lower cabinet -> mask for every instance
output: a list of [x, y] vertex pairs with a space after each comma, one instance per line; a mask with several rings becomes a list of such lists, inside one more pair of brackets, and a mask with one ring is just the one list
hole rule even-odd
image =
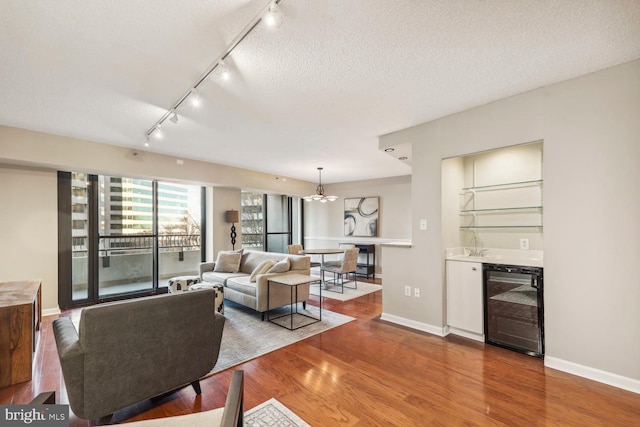
[[459, 261], [452, 261], [446, 260], [446, 276], [447, 324], [451, 333], [465, 336], [483, 341], [484, 325], [483, 299], [483, 274], [482, 263]]

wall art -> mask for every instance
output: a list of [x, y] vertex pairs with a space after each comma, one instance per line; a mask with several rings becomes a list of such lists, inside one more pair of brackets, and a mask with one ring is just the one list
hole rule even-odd
[[379, 203], [379, 197], [363, 197], [359, 198], [345, 198], [344, 203], [344, 232], [345, 236], [363, 237], [377, 237], [378, 233]]

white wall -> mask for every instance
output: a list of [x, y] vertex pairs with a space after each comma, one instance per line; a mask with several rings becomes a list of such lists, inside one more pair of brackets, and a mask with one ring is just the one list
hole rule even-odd
[[[304, 202], [305, 216], [305, 248], [337, 248], [340, 242], [348, 242], [370, 244], [376, 244], [376, 274], [385, 274], [380, 269], [382, 254], [379, 244], [383, 242], [396, 241], [410, 241], [411, 207], [410, 191], [411, 187], [411, 180], [409, 176], [392, 178], [361, 181], [325, 185], [325, 194], [339, 196], [338, 200], [334, 202], [321, 203], [317, 202]], [[379, 197], [378, 237], [344, 237], [344, 198]]]
[[[381, 147], [411, 142], [413, 155], [412, 198], [412, 218], [429, 218], [429, 231], [419, 231], [414, 219], [411, 255], [406, 267], [413, 270], [413, 281], [423, 281], [423, 305], [418, 309], [408, 310], [400, 304], [384, 305], [385, 312], [436, 327], [443, 327], [443, 243], [441, 233], [441, 186], [440, 165], [442, 159], [539, 140], [544, 140], [544, 246], [546, 362], [594, 378], [602, 371], [611, 383], [620, 375], [630, 388], [640, 392], [640, 285], [633, 268], [640, 257], [640, 191], [636, 188], [640, 182], [640, 119], [640, 60], [505, 99], [461, 113], [381, 137]], [[388, 298], [386, 285], [383, 289], [383, 301]], [[395, 279], [385, 276], [385, 284]]]
[[36, 279], [42, 279], [42, 305], [44, 310], [57, 308], [57, 264], [58, 260], [57, 233], [57, 176], [55, 172], [4, 167], [0, 167], [0, 234], [2, 242], [0, 246], [0, 282]]
[[278, 179], [274, 175], [218, 164], [182, 158], [184, 164], [178, 164], [176, 157], [140, 150], [135, 150], [88, 141], [4, 126], [0, 126], [0, 164], [12, 164], [32, 166], [54, 170], [74, 171], [98, 174], [109, 174], [139, 178], [156, 179], [222, 187], [247, 189], [293, 195], [307, 195], [314, 191], [316, 186], [312, 183], [291, 178], [286, 180]]
[[[219, 250], [230, 249], [230, 225], [224, 222], [224, 210], [240, 208], [240, 188], [291, 195], [306, 195], [315, 191], [315, 184], [295, 179], [276, 180], [274, 175], [221, 165], [185, 159], [183, 165], [178, 165], [175, 157], [148, 152], [135, 150], [4, 126], [0, 126], [0, 200], [2, 204], [0, 211], [2, 246], [0, 250], [0, 281], [21, 280], [28, 278], [42, 278], [43, 310], [58, 310], [57, 241], [57, 181], [56, 170], [61, 170], [166, 180], [209, 186], [208, 212], [213, 225], [209, 227], [207, 237], [207, 259], [212, 261]], [[240, 243], [241, 232], [237, 226]]]

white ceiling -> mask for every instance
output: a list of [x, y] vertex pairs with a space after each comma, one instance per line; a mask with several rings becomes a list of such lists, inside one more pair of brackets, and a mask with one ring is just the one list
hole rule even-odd
[[[316, 182], [318, 166], [324, 166], [323, 182], [330, 183], [410, 174], [410, 166], [377, 149], [379, 136], [515, 94], [640, 58], [640, 1], [634, 0], [450, 0], [281, 0], [284, 22], [274, 31], [260, 23], [227, 58], [233, 76], [227, 83], [210, 77], [199, 87], [204, 104], [196, 111], [186, 103], [179, 109], [179, 124], [164, 123], [165, 139], [152, 141], [151, 151], [246, 168]], [[143, 150], [144, 134], [190, 89], [258, 13], [268, 4], [268, 0], [92, 0], [1, 0], [0, 5], [0, 124]]]

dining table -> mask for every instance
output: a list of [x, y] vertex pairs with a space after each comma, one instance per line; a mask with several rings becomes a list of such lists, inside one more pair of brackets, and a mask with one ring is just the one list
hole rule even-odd
[[[324, 249], [320, 248], [321, 249], [306, 249], [299, 251], [299, 255], [321, 255], [321, 264], [323, 265], [325, 261], [324, 258], [325, 255], [345, 253], [345, 249], [335, 248], [328, 248]], [[327, 288], [325, 283], [323, 279], [323, 275], [321, 273], [321, 285], [323, 289]]]

